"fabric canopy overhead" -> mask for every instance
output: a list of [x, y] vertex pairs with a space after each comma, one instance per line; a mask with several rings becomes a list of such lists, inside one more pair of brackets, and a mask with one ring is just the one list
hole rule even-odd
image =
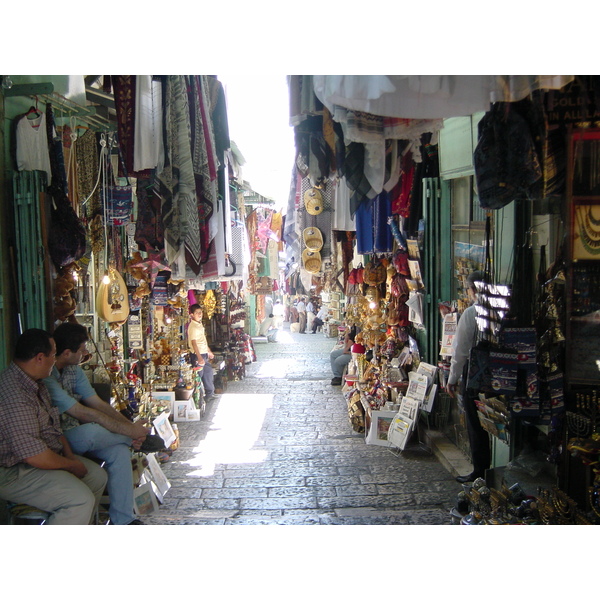
[[333, 113], [336, 106], [381, 116], [411, 119], [437, 119], [471, 115], [477, 112], [489, 110], [491, 103], [502, 101], [519, 101], [535, 90], [560, 89], [572, 81], [575, 76], [509, 75], [352, 75], [313, 75], [313, 83], [315, 96]]

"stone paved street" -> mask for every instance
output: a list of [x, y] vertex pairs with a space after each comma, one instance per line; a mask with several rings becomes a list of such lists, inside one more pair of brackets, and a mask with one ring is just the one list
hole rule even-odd
[[180, 447], [162, 469], [172, 485], [159, 512], [143, 520], [149, 524], [346, 524], [450, 524], [449, 513], [460, 487], [433, 455], [417, 445], [398, 456], [385, 447], [364, 444], [364, 435], [353, 432], [347, 416], [346, 403], [339, 387], [332, 387], [328, 354], [335, 342], [320, 335], [290, 333], [285, 327], [276, 343], [256, 343], [257, 362], [247, 366], [247, 377], [240, 382], [229, 382], [225, 395], [210, 403], [202, 422], [180, 424]]

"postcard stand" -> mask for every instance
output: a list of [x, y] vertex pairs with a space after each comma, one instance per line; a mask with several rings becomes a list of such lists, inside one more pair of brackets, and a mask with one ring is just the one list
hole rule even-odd
[[388, 433], [388, 437], [390, 444], [389, 451], [397, 457], [405, 450], [414, 451], [423, 451], [430, 455], [432, 451], [421, 439], [418, 424], [421, 412], [422, 402], [406, 395], [402, 400], [399, 411], [391, 423]]

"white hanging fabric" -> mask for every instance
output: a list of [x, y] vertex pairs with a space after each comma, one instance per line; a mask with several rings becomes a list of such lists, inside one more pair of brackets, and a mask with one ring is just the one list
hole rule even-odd
[[393, 75], [387, 76], [371, 75], [314, 75], [313, 82], [315, 95], [333, 114], [337, 106], [381, 116], [412, 119], [437, 119], [471, 115], [477, 112], [488, 110], [490, 103], [500, 101], [519, 101], [537, 89], [560, 89], [573, 80], [575, 76], [507, 76], [481, 75]]
[[137, 75], [136, 81], [134, 140], [134, 171], [139, 171], [156, 168], [159, 162], [160, 152], [162, 145], [162, 90], [160, 82], [154, 81], [150, 75]]

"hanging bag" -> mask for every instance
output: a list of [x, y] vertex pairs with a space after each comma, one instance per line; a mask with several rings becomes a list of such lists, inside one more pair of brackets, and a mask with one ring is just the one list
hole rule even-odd
[[123, 158], [120, 146], [117, 144], [117, 150], [122, 171], [127, 181], [127, 185], [117, 185], [110, 160], [109, 163], [109, 179], [110, 183], [106, 186], [107, 212], [106, 218], [108, 224], [120, 226], [129, 221], [133, 210], [133, 189], [128, 177], [126, 166]]
[[534, 185], [542, 178], [542, 170], [528, 123], [510, 103], [498, 102], [483, 116], [478, 125], [478, 142], [473, 155], [473, 161], [479, 201], [482, 208], [496, 210], [505, 206], [514, 200], [531, 198], [534, 192]]
[[51, 259], [57, 269], [77, 261], [86, 253], [86, 232], [83, 224], [76, 213], [68, 196], [68, 191], [62, 146], [62, 140], [56, 134], [54, 116], [51, 103], [46, 104], [46, 121], [52, 179], [47, 191], [51, 198], [50, 213], [50, 225], [48, 235], [48, 250]]

